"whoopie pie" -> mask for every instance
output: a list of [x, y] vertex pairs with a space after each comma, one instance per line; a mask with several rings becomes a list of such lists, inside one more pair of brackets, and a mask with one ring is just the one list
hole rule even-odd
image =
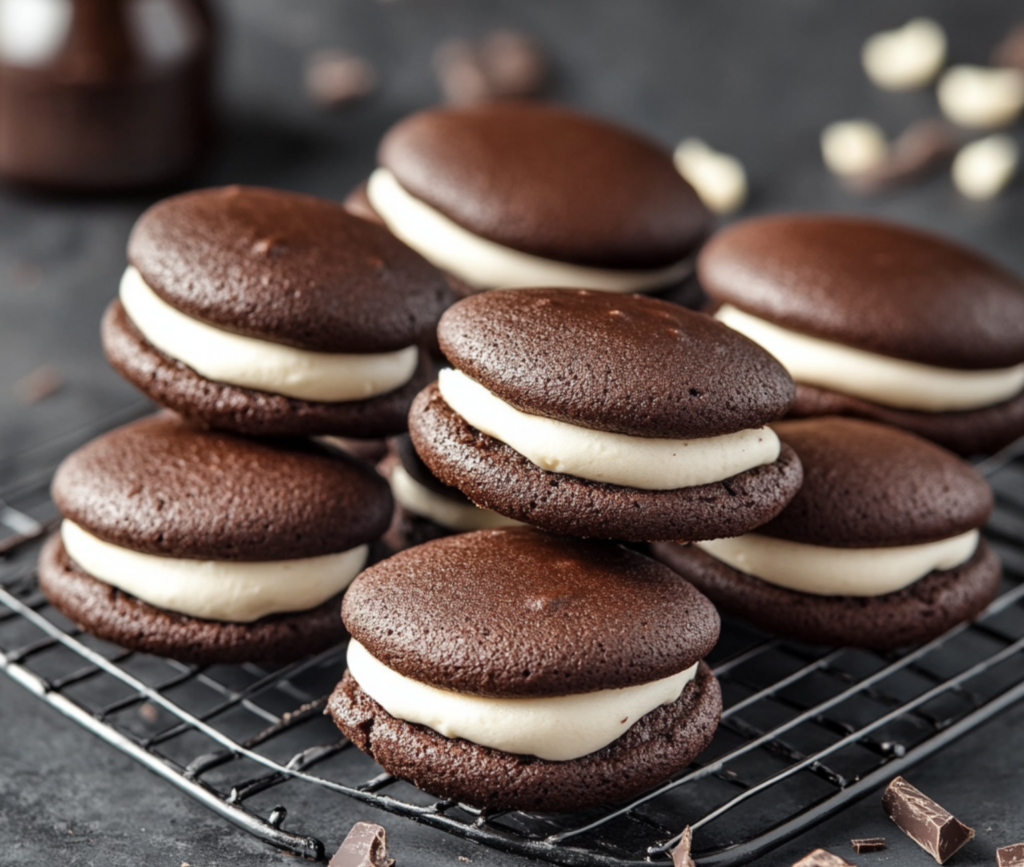
[[64, 459], [55, 477], [51, 493], [64, 519], [60, 531], [46, 543], [39, 565], [40, 588], [55, 607], [87, 632], [127, 648], [202, 664], [290, 660], [334, 646], [346, 637], [338, 615], [341, 594], [367, 562], [369, 545], [386, 530], [393, 506], [387, 484], [369, 465], [308, 439], [259, 440], [195, 428], [169, 413], [138, 421], [101, 436]]
[[835, 414], [859, 417], [905, 428], [964, 455], [997, 450], [1024, 433], [1024, 281], [981, 256], [947, 240], [909, 228], [863, 218], [823, 215], [783, 215], [749, 219], [720, 232], [702, 251], [697, 264], [700, 283], [718, 305], [717, 318], [762, 344], [785, 365], [798, 385], [792, 415], [807, 416]]
[[456, 488], [444, 484], [433, 475], [415, 452], [408, 435], [401, 435], [388, 440], [388, 452], [377, 465], [377, 469], [389, 482], [395, 502], [392, 522], [382, 539], [393, 552], [454, 533], [518, 525], [517, 521], [476, 506]]
[[928, 640], [979, 614], [996, 595], [1001, 575], [1000, 562], [978, 532], [993, 507], [991, 489], [972, 467], [947, 450], [908, 432], [859, 419], [826, 417], [779, 422], [773, 426], [781, 438], [799, 454], [804, 470], [804, 484], [781, 515], [749, 534], [686, 546], [655, 544], [654, 555], [692, 582], [724, 610], [738, 614], [768, 630], [806, 643], [886, 649]]
[[104, 346], [111, 366], [152, 399], [203, 425], [254, 435], [333, 435], [370, 438], [402, 433], [411, 399], [432, 376], [429, 359], [419, 346], [432, 339], [437, 320], [452, 298], [443, 274], [381, 227], [356, 218], [337, 204], [309, 196], [268, 189], [236, 186], [191, 192], [160, 201], [139, 217], [128, 243], [129, 265], [121, 282], [120, 297], [109, 306], [103, 325]]
[[703, 659], [717, 641], [720, 623], [715, 609], [700, 593], [665, 566], [616, 544], [560, 538], [529, 528], [486, 530], [446, 537], [402, 552], [364, 571], [350, 587], [343, 604], [343, 619], [351, 635], [347, 672], [328, 702], [327, 711], [348, 738], [387, 770], [430, 793], [480, 807], [553, 811], [571, 810], [622, 799], [648, 789], [687, 766], [710, 742], [722, 710], [719, 685]]
[[462, 293], [491, 288], [557, 285], [619, 292], [656, 291], [679, 285], [693, 273], [693, 254], [711, 230], [711, 216], [693, 189], [676, 171], [669, 150], [615, 124], [558, 107], [532, 102], [504, 102], [469, 107], [428, 109], [401, 121], [385, 135], [378, 152], [378, 169], [345, 203], [354, 213], [378, 221], [452, 277]]
[[479, 506], [556, 533], [639, 542], [706, 539], [743, 533], [775, 516], [795, 493], [801, 481], [799, 459], [766, 425], [787, 412], [794, 384], [779, 363], [755, 343], [706, 316], [651, 297], [566, 289], [521, 289], [479, 293], [459, 301], [443, 315], [438, 331], [441, 348], [451, 365], [415, 399], [409, 419], [411, 441], [423, 462], [443, 483], [457, 488]]

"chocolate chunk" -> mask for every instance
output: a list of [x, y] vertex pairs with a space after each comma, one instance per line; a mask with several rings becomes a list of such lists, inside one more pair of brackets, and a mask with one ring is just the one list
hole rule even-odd
[[453, 39], [443, 42], [435, 52], [434, 65], [442, 91], [448, 104], [468, 105], [500, 99], [532, 97], [541, 90], [547, 75], [547, 63], [535, 40], [517, 31], [501, 30], [492, 32], [477, 42], [461, 39]]
[[367, 822], [357, 822], [349, 832], [342, 844], [329, 863], [329, 867], [391, 867], [395, 860], [388, 858], [385, 829], [381, 826]]
[[962, 138], [951, 125], [940, 119], [925, 119], [912, 123], [893, 143], [886, 158], [880, 165], [851, 177], [848, 181], [851, 187], [860, 192], [878, 192], [916, 179], [949, 163], [962, 144]]
[[887, 847], [886, 842], [884, 837], [872, 837], [868, 838], [856, 838], [851, 840], [851, 845], [856, 854], [860, 854], [885, 850]]
[[901, 777], [897, 777], [889, 785], [883, 794], [882, 803], [887, 813], [897, 826], [928, 852], [941, 864], [975, 836], [974, 830], [966, 826], [948, 812]]
[[691, 856], [692, 834], [690, 826], [686, 826], [682, 834], [680, 841], [677, 846], [672, 849], [671, 854], [673, 867], [695, 867], [695, 862]]
[[1024, 69], [1024, 22], [1018, 22], [994, 49], [992, 56], [992, 65], [998, 67], [1011, 67]]
[[[996, 859], [997, 867], [1022, 867], [1024, 864], [1024, 843], [1019, 843], [999, 848], [996, 852]], [[1024, 42], [1024, 33], [1022, 33], [1022, 42]], [[1022, 65], [1024, 65], [1024, 58], [1022, 58]], [[1021, 49], [1024, 50], [1024, 44]]]
[[823, 849], [819, 848], [814, 850], [792, 865], [792, 867], [856, 867], [843, 858]]
[[306, 64], [305, 83], [307, 93], [314, 102], [324, 107], [335, 107], [353, 102], [371, 94], [376, 87], [377, 77], [373, 66], [365, 59], [342, 51], [328, 50], [314, 53]]

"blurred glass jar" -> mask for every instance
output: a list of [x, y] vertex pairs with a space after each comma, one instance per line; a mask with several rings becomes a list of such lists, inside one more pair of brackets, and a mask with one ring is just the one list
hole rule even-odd
[[206, 0], [0, 0], [0, 175], [30, 185], [95, 192], [143, 188], [175, 180], [193, 168], [209, 140], [212, 43], [211, 22]]

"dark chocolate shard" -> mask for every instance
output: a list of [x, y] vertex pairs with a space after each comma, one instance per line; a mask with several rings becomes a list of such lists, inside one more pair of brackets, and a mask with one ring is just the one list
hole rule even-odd
[[845, 859], [826, 850], [820, 848], [814, 850], [793, 864], [792, 867], [857, 867]]
[[914, 121], [896, 139], [890, 148], [888, 157], [878, 166], [849, 179], [848, 184], [858, 192], [875, 193], [915, 180], [930, 172], [943, 167], [951, 161], [963, 143], [961, 135], [949, 124], [938, 117]]
[[329, 863], [329, 867], [392, 867], [395, 860], [388, 858], [385, 829], [381, 826], [367, 822], [357, 822], [349, 832], [342, 844]]
[[855, 838], [851, 840], [851, 845], [855, 853], [860, 854], [885, 850], [887, 847], [885, 837], [871, 837], [869, 838]]
[[671, 851], [673, 867], [695, 867], [695, 863], [691, 856], [692, 832], [689, 826], [685, 826], [680, 841]]
[[889, 785], [883, 794], [882, 803], [887, 813], [896, 825], [930, 854], [940, 865], [973, 838], [975, 833], [973, 829], [968, 827], [901, 777], [897, 777]]
[[1024, 842], [1002, 847], [996, 850], [996, 859], [997, 867], [1024, 867]]

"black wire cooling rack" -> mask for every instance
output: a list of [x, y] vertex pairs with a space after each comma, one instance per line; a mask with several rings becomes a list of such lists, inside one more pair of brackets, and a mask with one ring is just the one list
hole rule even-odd
[[685, 773], [630, 803], [569, 815], [481, 812], [453, 802], [440, 801], [387, 774], [345, 740], [322, 713], [327, 696], [345, 668], [341, 647], [287, 667], [232, 666], [196, 667], [124, 650], [87, 636], [50, 607], [38, 591], [34, 571], [39, 545], [56, 520], [47, 485], [57, 460], [94, 429], [0, 465], [0, 668], [43, 700], [225, 818], [271, 844], [312, 859], [323, 859], [348, 831], [337, 822], [337, 798], [350, 798], [472, 841], [562, 865], [627, 865], [669, 863], [668, 853], [686, 824], [694, 830], [694, 854], [701, 867], [744, 863], [826, 818], [1024, 696], [1024, 462], [1012, 448], [979, 465], [997, 491], [997, 507], [985, 533], [1004, 563], [1005, 576], [1000, 595], [976, 624], [964, 625], [919, 648], [890, 654], [811, 647], [773, 639], [737, 622], [725, 622], [722, 639], [710, 660], [723, 688], [726, 709], [713, 744]]

